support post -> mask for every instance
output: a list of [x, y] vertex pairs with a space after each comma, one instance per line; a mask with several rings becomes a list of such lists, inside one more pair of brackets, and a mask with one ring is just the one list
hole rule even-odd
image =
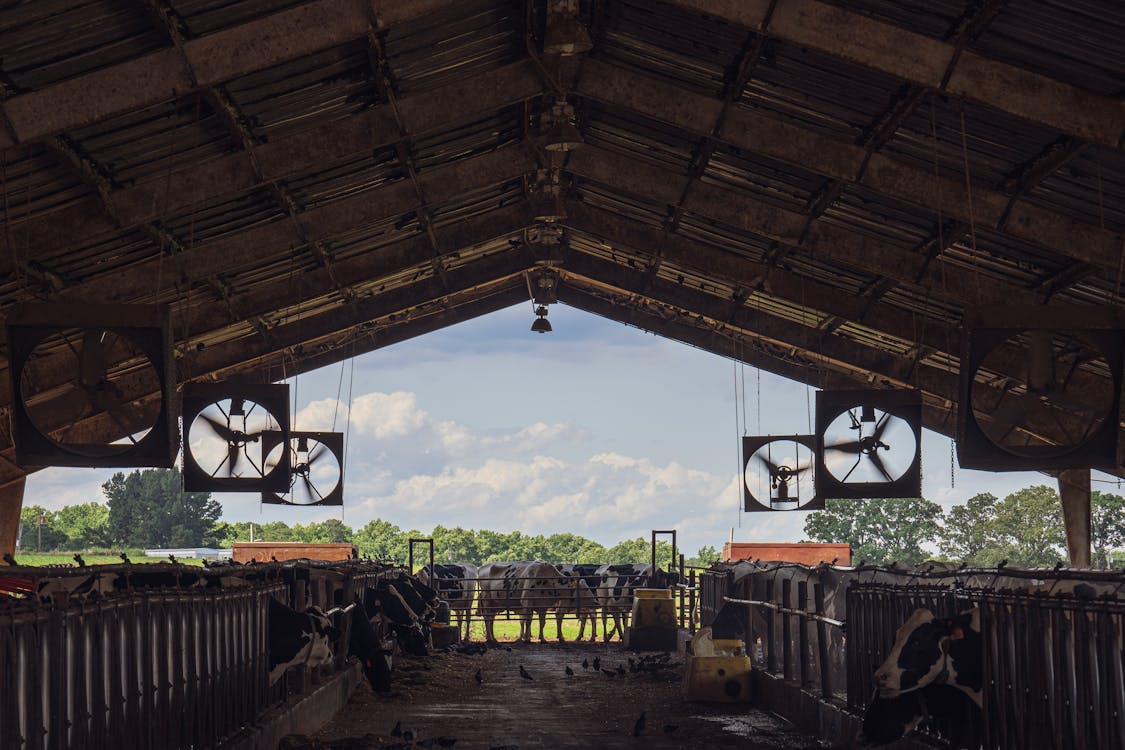
[[22, 476], [16, 479], [12, 480], [0, 487], [0, 554], [7, 554], [14, 555], [16, 541], [19, 533], [20, 517], [22, 507], [26, 476]]
[[1090, 469], [1085, 468], [1063, 470], [1058, 473], [1058, 482], [1063, 514], [1070, 565], [1088, 568], [1091, 563], [1091, 492]]

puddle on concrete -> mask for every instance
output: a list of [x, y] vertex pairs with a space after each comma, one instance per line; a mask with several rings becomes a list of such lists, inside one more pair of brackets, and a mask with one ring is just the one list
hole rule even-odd
[[692, 718], [721, 725], [722, 731], [753, 741], [756, 747], [799, 748], [811, 750], [828, 746], [801, 735], [791, 723], [773, 714], [749, 707], [746, 712], [738, 715], [696, 715]]

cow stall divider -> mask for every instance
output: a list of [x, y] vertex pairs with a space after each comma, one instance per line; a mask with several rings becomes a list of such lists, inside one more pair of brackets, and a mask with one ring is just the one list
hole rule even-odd
[[234, 590], [158, 591], [120, 594], [63, 608], [27, 602], [8, 604], [0, 613], [0, 746], [8, 750], [34, 750], [59, 748], [122, 749], [214, 747], [281, 700], [281, 688], [268, 686], [267, 599], [287, 596], [281, 583]]
[[[984, 739], [970, 746], [994, 750], [1014, 748], [1125, 750], [1125, 601], [1118, 598], [1125, 587], [1125, 577], [1117, 571], [974, 569], [933, 564], [911, 568], [872, 566], [853, 568], [745, 561], [715, 564], [699, 576], [700, 624], [711, 625], [726, 604], [743, 608], [743, 637], [755, 668], [855, 716], [862, 715], [875, 694], [874, 675], [895, 642], [898, 627], [919, 607], [931, 608], [936, 617], [948, 617], [979, 606], [982, 635], [983, 693], [984, 711], [960, 721], [925, 720], [918, 730], [936, 747], [954, 747], [967, 742], [966, 729], [979, 731]], [[1095, 595], [1080, 596], [1072, 592], [1083, 584], [1097, 587]]]

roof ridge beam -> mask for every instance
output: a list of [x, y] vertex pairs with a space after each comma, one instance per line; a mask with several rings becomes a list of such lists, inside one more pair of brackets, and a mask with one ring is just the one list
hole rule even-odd
[[14, 97], [3, 103], [3, 112], [16, 138], [0, 130], [0, 148], [38, 140], [47, 136], [93, 124], [107, 118], [191, 94], [199, 87], [213, 86], [247, 74], [361, 38], [368, 32], [373, 15], [379, 32], [449, 7], [447, 0], [398, 0], [388, 3], [369, 0], [311, 0], [313, 1], [184, 42], [182, 52], [173, 46]]
[[[716, 139], [740, 149], [769, 157], [833, 179], [853, 184], [932, 212], [939, 203], [944, 216], [970, 221], [968, 194], [963, 180], [935, 176], [932, 170], [901, 162], [879, 152], [868, 154], [864, 147], [743, 108], [729, 110]], [[972, 219], [976, 224], [1049, 249], [1059, 254], [1116, 272], [1125, 248], [1125, 236], [979, 184], [973, 184]], [[577, 94], [625, 108], [684, 129], [696, 135], [709, 136], [723, 101], [667, 83], [593, 58], [584, 62], [586, 73], [579, 81]]]
[[673, 5], [710, 15], [749, 29], [759, 29], [772, 8], [768, 30], [763, 33], [843, 59], [931, 89], [961, 96], [1111, 149], [1125, 150], [1125, 102], [1091, 92], [1058, 80], [963, 49], [955, 43], [941, 41], [857, 12], [816, 0], [669, 0]]

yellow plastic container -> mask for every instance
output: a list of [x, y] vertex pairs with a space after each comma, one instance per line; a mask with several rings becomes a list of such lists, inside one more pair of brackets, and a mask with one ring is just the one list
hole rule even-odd
[[670, 589], [646, 588], [639, 588], [634, 590], [633, 594], [635, 599], [665, 599], [670, 600], [674, 598]]
[[689, 655], [686, 663], [683, 684], [684, 699], [688, 701], [702, 701], [732, 703], [751, 701], [750, 675], [751, 663], [748, 656], [695, 656]]

